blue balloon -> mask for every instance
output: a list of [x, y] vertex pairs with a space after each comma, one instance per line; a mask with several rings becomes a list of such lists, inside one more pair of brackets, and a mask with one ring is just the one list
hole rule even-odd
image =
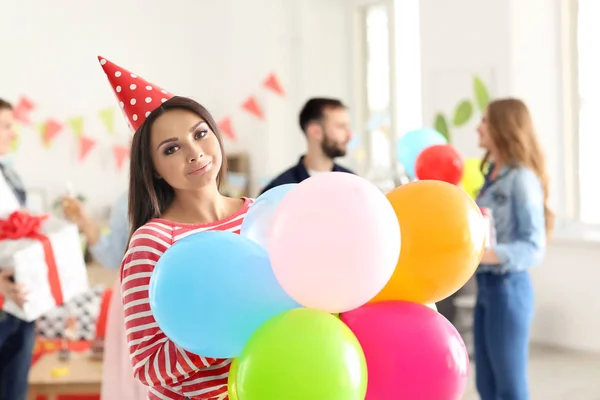
[[164, 253], [158, 262], [150, 279], [149, 292], [150, 306], [156, 322], [168, 338], [181, 347], [197, 355], [214, 358], [230, 358], [238, 356], [251, 334], [262, 324], [275, 315], [301, 306], [288, 296], [277, 281], [272, 270], [268, 254], [264, 249], [252, 241], [240, 235], [222, 231], [210, 231], [193, 234], [180, 240]]
[[415, 176], [415, 166], [417, 158], [422, 151], [428, 147], [435, 145], [447, 144], [447, 139], [439, 132], [433, 128], [425, 127], [420, 129], [408, 132], [401, 137], [397, 144], [397, 152], [398, 160], [403, 166], [407, 175], [413, 179]]
[[294, 183], [277, 186], [267, 191], [258, 197], [248, 210], [241, 227], [241, 235], [245, 236], [262, 246], [263, 248], [268, 249], [268, 244], [269, 232], [275, 211], [281, 201], [297, 184]]

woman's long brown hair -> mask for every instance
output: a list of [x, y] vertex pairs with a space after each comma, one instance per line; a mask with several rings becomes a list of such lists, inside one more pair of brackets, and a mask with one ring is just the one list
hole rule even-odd
[[192, 99], [177, 96], [170, 99], [153, 111], [135, 133], [132, 141], [131, 152], [128, 213], [131, 228], [130, 238], [136, 230], [152, 219], [160, 217], [171, 204], [175, 195], [173, 188], [165, 181], [156, 177], [155, 171], [150, 152], [151, 131], [154, 122], [159, 116], [172, 110], [186, 110], [194, 113], [204, 120], [215, 135], [220, 145], [222, 158], [222, 165], [217, 177], [217, 185], [220, 186], [225, 180], [227, 168], [226, 157], [224, 151], [222, 136], [214, 119], [207, 109]]
[[[487, 110], [487, 124], [490, 135], [503, 162], [512, 167], [523, 166], [531, 169], [541, 181], [544, 194], [544, 209], [547, 236], [553, 231], [555, 216], [548, 204], [549, 192], [549, 179], [546, 168], [545, 156], [537, 138], [530, 113], [525, 103], [517, 99], [509, 98], [494, 101], [489, 104]], [[488, 150], [482, 162], [482, 170], [491, 157]]]

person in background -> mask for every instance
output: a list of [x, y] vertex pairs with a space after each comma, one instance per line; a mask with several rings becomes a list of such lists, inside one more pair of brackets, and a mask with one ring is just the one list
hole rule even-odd
[[300, 113], [299, 124], [307, 139], [307, 150], [305, 155], [301, 156], [297, 164], [285, 171], [273, 180], [262, 190], [261, 194], [274, 187], [292, 183], [299, 183], [313, 175], [323, 172], [335, 171], [353, 173], [353, 172], [335, 163], [335, 159], [346, 155], [347, 146], [352, 137], [350, 126], [350, 121], [346, 106], [340, 100], [325, 98], [312, 98], [304, 106]]
[[[118, 398], [137, 400], [145, 400], [147, 396], [147, 388], [135, 379], [133, 375], [126, 338], [123, 307], [121, 299], [121, 288], [120, 279], [117, 279], [113, 288], [108, 313], [103, 361], [107, 368], [103, 368], [101, 395], [101, 400], [110, 400]], [[108, 232], [102, 233], [101, 228], [87, 212], [80, 201], [72, 197], [63, 197], [63, 211], [67, 219], [77, 224], [80, 230], [86, 237], [90, 252], [95, 260], [104, 267], [110, 269], [119, 269], [128, 243], [130, 231], [130, 225], [128, 219], [128, 193], [124, 192], [117, 200], [111, 210]]]
[[108, 232], [103, 234], [101, 228], [97, 222], [88, 214], [83, 205], [79, 200], [73, 197], [67, 196], [63, 197], [63, 211], [66, 218], [77, 225], [86, 238], [88, 247], [94, 259], [104, 267], [110, 269], [119, 269], [127, 244], [129, 233], [129, 226], [127, 213], [128, 207], [128, 193], [122, 193], [114, 204], [110, 214]]
[[485, 176], [485, 182], [477, 198], [478, 206], [492, 210], [497, 242], [485, 250], [476, 275], [478, 291], [474, 317], [474, 338], [476, 385], [482, 400], [529, 400], [527, 371], [530, 329], [534, 311], [534, 296], [528, 268], [539, 265], [545, 252], [546, 236], [552, 231], [554, 216], [548, 205], [548, 179], [543, 152], [538, 142], [528, 108], [522, 101], [508, 98], [490, 103], [478, 127], [479, 145], [487, 151], [481, 166], [489, 162], [489, 169]]
[[[28, 387], [28, 376], [31, 363], [35, 339], [35, 323], [23, 321], [16, 317], [2, 311], [0, 306], [0, 400], [26, 400]], [[25, 207], [26, 201], [26, 193], [18, 176], [4, 160], [11, 150], [11, 143], [16, 137], [13, 127], [14, 120], [12, 104], [0, 98], [0, 218], [5, 218], [12, 212]], [[12, 271], [4, 268], [0, 264], [0, 304], [6, 299], [10, 299], [22, 307], [26, 301], [27, 293], [24, 287], [14, 283]]]

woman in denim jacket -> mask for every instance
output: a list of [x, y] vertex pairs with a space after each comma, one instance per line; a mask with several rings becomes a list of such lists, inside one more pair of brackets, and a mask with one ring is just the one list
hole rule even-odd
[[528, 109], [522, 101], [514, 99], [504, 99], [490, 103], [478, 129], [479, 145], [487, 151], [481, 167], [488, 165], [484, 184], [477, 198], [478, 205], [492, 210], [497, 242], [485, 250], [476, 275], [478, 290], [474, 319], [474, 332], [476, 385], [482, 400], [525, 400], [529, 398], [527, 376], [528, 347], [534, 300], [533, 291], [528, 269], [541, 263], [545, 251], [546, 235], [552, 228], [553, 216], [548, 207], [548, 182], [543, 153], [536, 137]]

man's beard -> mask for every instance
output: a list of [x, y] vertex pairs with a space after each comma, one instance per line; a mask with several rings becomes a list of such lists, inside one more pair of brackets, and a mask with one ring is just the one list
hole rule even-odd
[[326, 135], [321, 144], [322, 152], [332, 160], [336, 158], [346, 156], [346, 148], [341, 146], [340, 144], [330, 140]]

